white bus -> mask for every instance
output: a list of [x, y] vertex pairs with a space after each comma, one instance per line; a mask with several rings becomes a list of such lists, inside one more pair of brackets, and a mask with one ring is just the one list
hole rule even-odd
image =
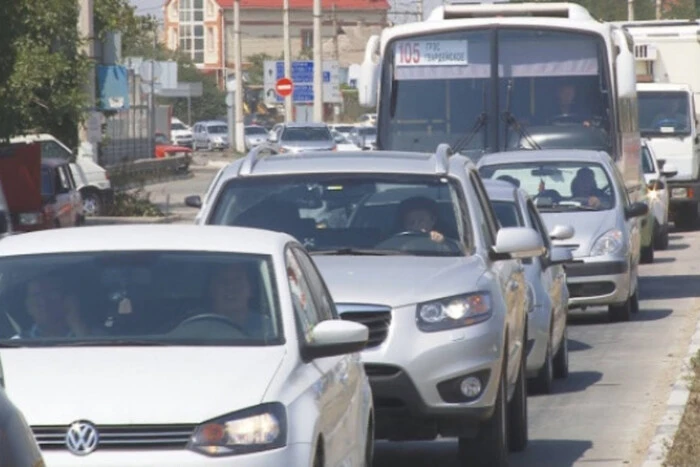
[[638, 118], [634, 50], [631, 36], [621, 27], [593, 19], [585, 8], [571, 3], [507, 3], [503, 4], [452, 4], [436, 8], [426, 21], [388, 28], [368, 41], [359, 82], [360, 105], [378, 108], [377, 149], [385, 150], [434, 151], [439, 143], [448, 142], [453, 149], [477, 159], [483, 153], [524, 148], [570, 148], [606, 150], [621, 170], [633, 202], [644, 200], [646, 188], [641, 167], [641, 151]]

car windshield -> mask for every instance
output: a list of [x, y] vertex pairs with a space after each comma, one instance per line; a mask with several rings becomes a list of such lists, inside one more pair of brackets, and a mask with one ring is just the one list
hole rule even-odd
[[512, 181], [526, 191], [535, 201], [540, 210], [553, 211], [572, 211], [609, 210], [615, 206], [615, 197], [613, 193], [611, 180], [603, 166], [597, 163], [573, 162], [533, 162], [483, 166], [480, 170], [482, 177]]
[[642, 167], [644, 174], [655, 174], [654, 165], [652, 159], [651, 153], [648, 147], [644, 143], [642, 146]]
[[245, 134], [248, 135], [267, 135], [267, 131], [262, 127], [246, 127], [245, 130]]
[[208, 127], [208, 132], [211, 134], [226, 134], [227, 132], [227, 127], [224, 125], [214, 125]]
[[184, 124], [180, 123], [171, 123], [171, 130], [187, 130], [187, 128]]
[[292, 128], [286, 128], [283, 133], [281, 139], [287, 141], [327, 141], [332, 139], [330, 131], [324, 127], [294, 127]]
[[0, 345], [24, 346], [87, 345], [208, 345], [257, 346], [281, 344], [282, 334], [272, 262], [270, 256], [222, 253], [147, 251], [121, 252], [93, 252], [46, 254], [0, 258]]
[[519, 227], [524, 226], [515, 203], [508, 201], [491, 201], [498, 220], [501, 227]]
[[349, 125], [347, 126], [337, 126], [336, 125], [335, 130], [342, 133], [347, 133], [351, 131], [355, 127], [350, 125]]
[[652, 135], [656, 136], [686, 134], [690, 134], [689, 104], [690, 94], [681, 91], [669, 92], [657, 92], [643, 91], [638, 93], [639, 120], [640, 132], [644, 135]]
[[445, 177], [366, 174], [315, 174], [238, 178], [230, 180], [216, 201], [209, 224], [252, 227], [285, 232], [299, 239], [312, 253], [325, 252], [361, 252], [369, 254], [393, 254], [443, 256], [463, 255], [465, 250], [463, 245], [468, 242], [465, 226], [467, 221], [466, 215], [461, 211], [456, 183]]

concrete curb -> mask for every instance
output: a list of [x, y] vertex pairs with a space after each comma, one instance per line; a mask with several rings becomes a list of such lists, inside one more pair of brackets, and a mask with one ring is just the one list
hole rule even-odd
[[86, 218], [85, 226], [111, 225], [130, 224], [169, 224], [181, 220], [182, 216], [176, 214], [160, 217], [116, 217], [118, 216], [111, 217], [90, 217]]
[[665, 414], [656, 426], [655, 435], [647, 452], [646, 460], [641, 466], [646, 467], [662, 467], [682, 419], [690, 393], [689, 387], [694, 375], [691, 364], [692, 359], [696, 356], [700, 348], [700, 319], [696, 325], [695, 331], [691, 339], [687, 353], [682, 363], [680, 372], [672, 388], [671, 393], [668, 399]]

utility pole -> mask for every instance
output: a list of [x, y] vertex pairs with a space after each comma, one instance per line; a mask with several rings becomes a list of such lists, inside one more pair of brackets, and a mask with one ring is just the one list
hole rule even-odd
[[155, 86], [156, 75], [155, 68], [157, 56], [158, 44], [158, 37], [157, 32], [158, 26], [157, 22], [154, 22], [153, 33], [153, 45], [154, 47], [153, 56], [150, 63], [150, 92], [148, 97], [149, 119], [149, 134], [151, 150], [150, 153], [155, 158], [155, 148], [156, 144], [155, 140], [156, 126]]
[[[284, 77], [292, 80], [291, 63], [291, 49], [289, 0], [284, 0], [283, 5], [283, 33], [284, 73]], [[285, 97], [285, 122], [288, 123], [293, 120], [293, 95], [291, 94]]]
[[237, 152], [241, 153], [245, 152], [244, 129], [243, 102], [243, 81], [242, 58], [241, 28], [240, 21], [240, 0], [235, 0], [234, 7], [234, 42], [235, 56], [234, 58], [235, 76], [235, 147]]
[[314, 0], [313, 7], [313, 91], [314, 95], [313, 110], [314, 122], [323, 122], [323, 73], [322, 50], [321, 25], [321, 0]]
[[634, 0], [627, 0], [628, 2], [628, 21], [634, 21]]
[[656, 0], [655, 4], [656, 8], [655, 16], [657, 20], [663, 19], [662, 18], [662, 0]]
[[[83, 39], [82, 52], [88, 57], [90, 65], [85, 77], [84, 91], [86, 95], [86, 107], [90, 113], [94, 112], [96, 108], [95, 96], [96, 94], [95, 84], [96, 79], [95, 74], [95, 53], [94, 30], [94, 5], [93, 0], [80, 0], [80, 8], [78, 25], [78, 29], [81, 39]], [[88, 142], [88, 132], [86, 124], [81, 124], [78, 129], [78, 138], [81, 143]], [[93, 158], [97, 163], [98, 152], [93, 148]]]
[[424, 0], [418, 0], [417, 5], [418, 10], [417, 14], [418, 16], [417, 20], [420, 22], [424, 21], [423, 20], [424, 14], [423, 8], [424, 10], [424, 6], [423, 4]]
[[[334, 59], [339, 62], [339, 26], [337, 16], [336, 4], [335, 1], [332, 5], [332, 23], [333, 31], [334, 53]], [[338, 123], [339, 114], [341, 109], [339, 104], [334, 104], [333, 121], [334, 123]]]

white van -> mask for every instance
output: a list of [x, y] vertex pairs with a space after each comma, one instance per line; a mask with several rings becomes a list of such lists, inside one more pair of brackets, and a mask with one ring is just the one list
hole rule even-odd
[[50, 134], [32, 134], [12, 138], [11, 143], [27, 142], [25, 143], [38, 142], [41, 146], [42, 158], [74, 160], [70, 165], [73, 176], [83, 201], [83, 211], [86, 217], [100, 215], [104, 212], [104, 207], [112, 203], [114, 193], [106, 170], [93, 161], [91, 154], [80, 153], [75, 157], [71, 150], [60, 141]]

